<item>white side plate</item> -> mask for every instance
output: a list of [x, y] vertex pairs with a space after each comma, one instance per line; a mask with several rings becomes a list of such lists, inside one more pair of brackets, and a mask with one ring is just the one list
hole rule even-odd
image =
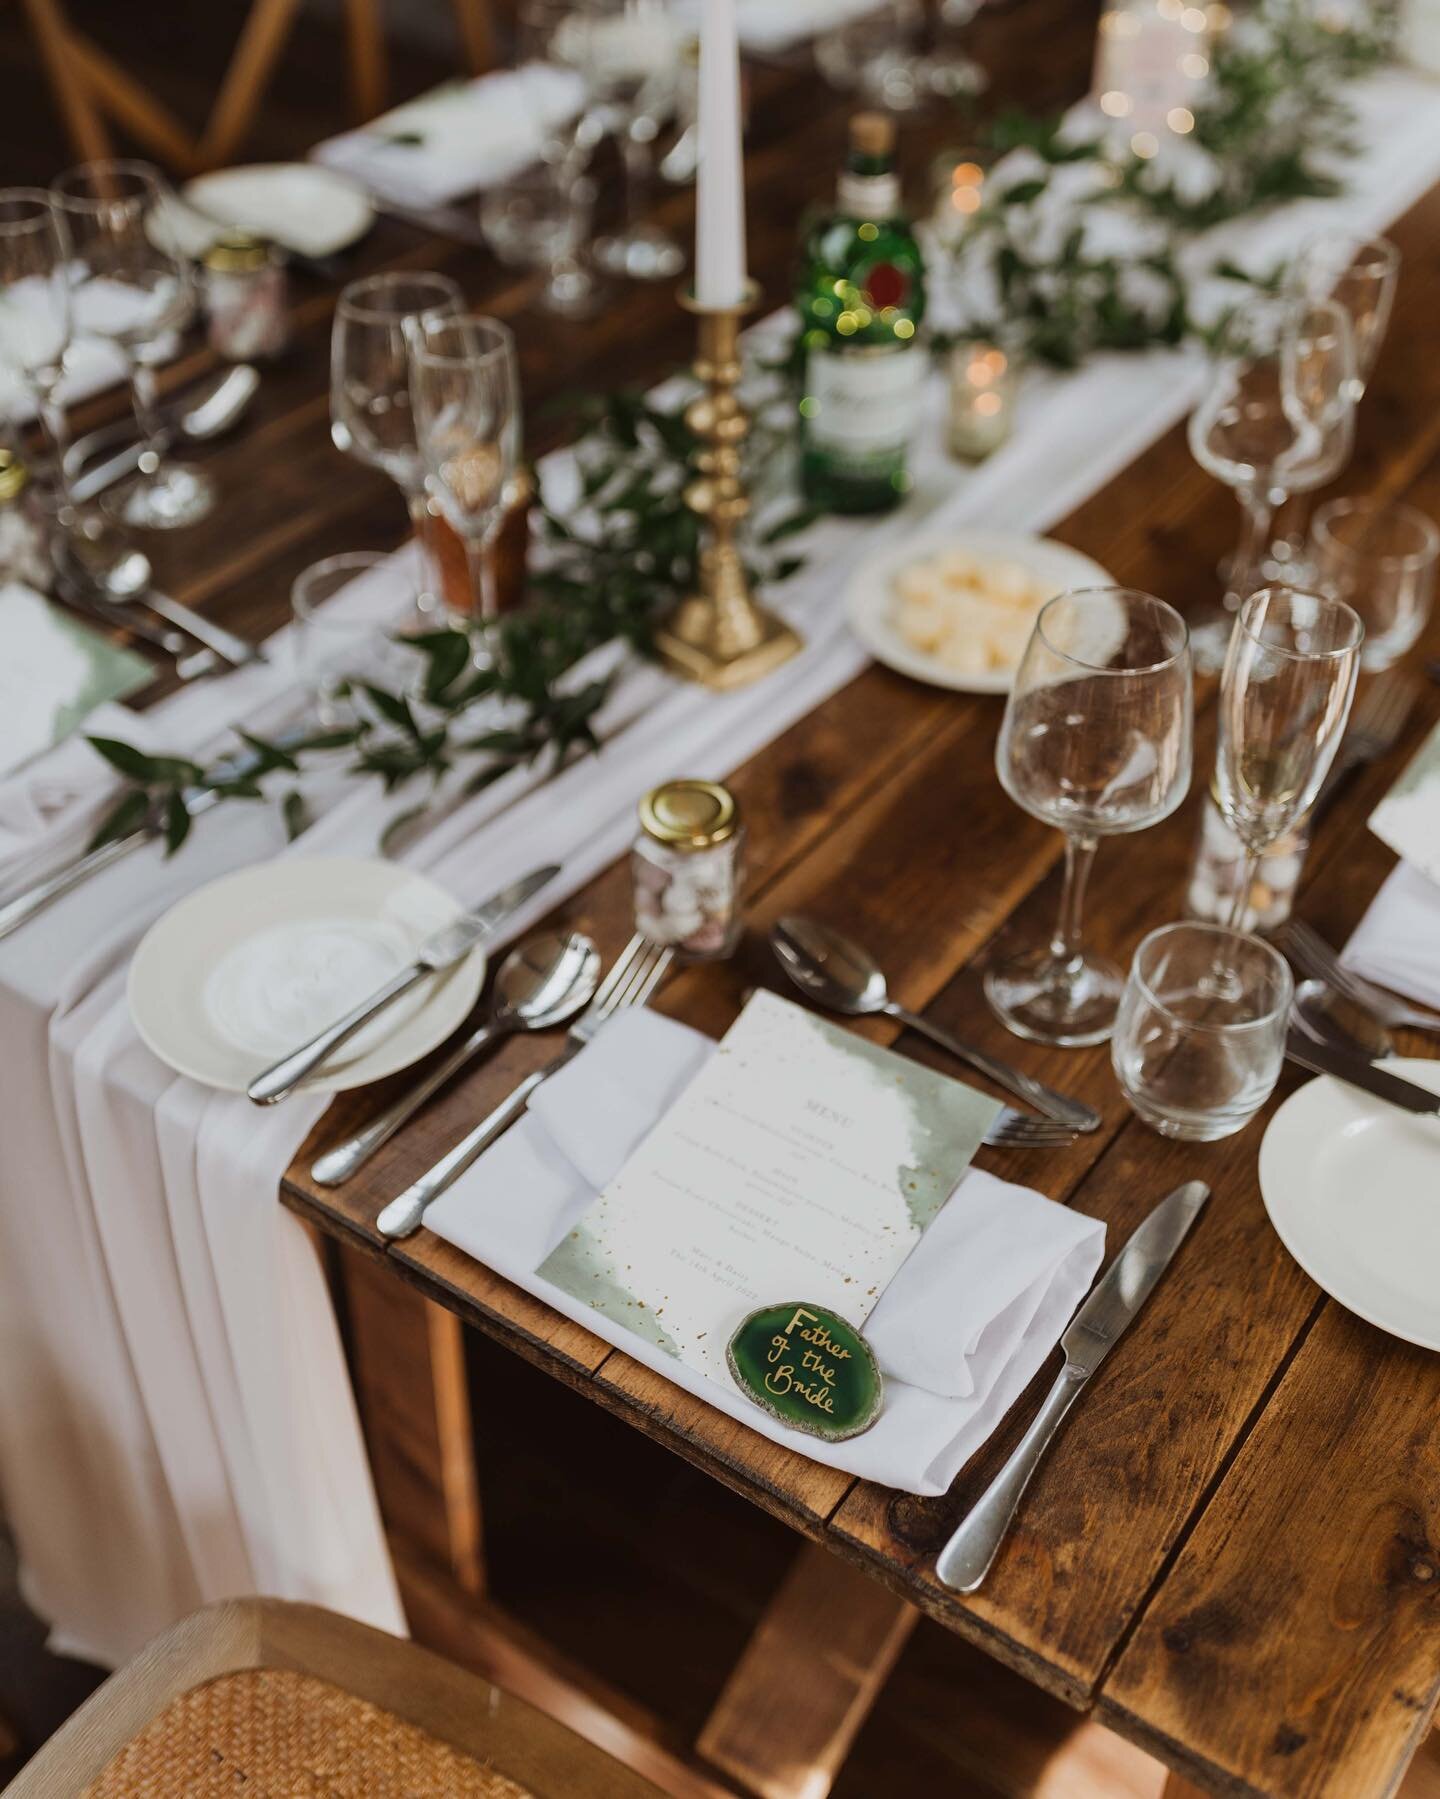
[[891, 621], [894, 606], [893, 579], [903, 568], [942, 551], [955, 550], [985, 561], [1019, 563], [1039, 584], [1051, 590], [1047, 597], [1072, 589], [1116, 585], [1114, 578], [1088, 556], [1052, 540], [1019, 533], [951, 526], [918, 533], [900, 543], [890, 542], [860, 564], [846, 586], [846, 604], [850, 622], [858, 638], [878, 661], [916, 680], [960, 692], [1004, 694], [1010, 690], [1014, 668], [973, 675], [958, 673], [932, 656], [909, 645]]
[[274, 242], [301, 255], [319, 258], [333, 254], [361, 238], [371, 227], [375, 214], [368, 196], [350, 180], [312, 163], [278, 163], [243, 166], [216, 171], [193, 179], [181, 189], [181, 199], [208, 218]]
[[[1388, 1333], [1429, 1349], [1440, 1351], [1440, 1120], [1413, 1115], [1328, 1077], [1317, 1077], [1293, 1094], [1273, 1117], [1260, 1147], [1259, 1178], [1267, 1213], [1287, 1250], [1314, 1281], [1346, 1308]], [[1440, 1094], [1440, 1059], [1409, 1058], [1387, 1061], [1386, 1068]]]
[[[242, 869], [188, 895], [154, 924], [141, 941], [129, 967], [128, 998], [135, 1027], [148, 1048], [178, 1072], [222, 1090], [242, 1091], [258, 1073], [332, 1022], [410, 961], [420, 941], [461, 912], [454, 898], [426, 878], [387, 863], [348, 858], [295, 858]], [[309, 1091], [338, 1091], [362, 1085], [410, 1065], [446, 1039], [469, 1015], [483, 987], [485, 950], [477, 949], [460, 964], [421, 983], [362, 1030], [305, 1086]], [[321, 971], [339, 955], [348, 961], [362, 941], [367, 949], [349, 990], [339, 990]]]

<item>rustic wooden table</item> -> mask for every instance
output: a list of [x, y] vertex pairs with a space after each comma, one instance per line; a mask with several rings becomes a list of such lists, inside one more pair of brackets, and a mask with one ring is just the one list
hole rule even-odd
[[[1017, 1047], [986, 1010], [977, 968], [997, 941], [1047, 927], [1056, 898], [1059, 837], [1015, 809], [992, 772], [999, 702], [936, 693], [872, 666], [734, 774], [751, 833], [750, 936], [733, 964], [680, 972], [660, 994], [659, 1008], [718, 1035], [752, 983], [780, 984], [760, 940], [777, 914], [803, 908], [878, 946], [906, 1004], [1097, 1104], [1105, 1128], [1058, 1154], [982, 1152], [985, 1165], [1107, 1221], [1111, 1250], [1173, 1184], [1200, 1175], [1215, 1196], [1152, 1302], [1103, 1368], [1027, 1495], [1016, 1529], [982, 1592], [962, 1600], [936, 1583], [933, 1554], [1024, 1427], [1041, 1383], [942, 1499], [918, 1500], [817, 1466], [710, 1410], [426, 1232], [388, 1251], [373, 1228], [381, 1206], [550, 1050], [518, 1040], [444, 1093], [348, 1187], [327, 1193], [306, 1181], [313, 1152], [356, 1122], [375, 1094], [338, 1099], [284, 1181], [282, 1201], [345, 1248], [356, 1373], [380, 1490], [418, 1632], [443, 1639], [442, 1615], [482, 1585], [456, 1320], [489, 1334], [783, 1520], [812, 1543], [735, 1673], [698, 1744], [708, 1764], [761, 1794], [821, 1794], [919, 1609], [1152, 1753], [1207, 1791], [1293, 1796], [1389, 1794], [1428, 1729], [1440, 1689], [1440, 1359], [1382, 1335], [1325, 1298], [1285, 1254], [1264, 1216], [1255, 1169], [1263, 1121], [1215, 1146], [1171, 1145], [1138, 1124], [1119, 1097], [1106, 1052]], [[266, 383], [252, 423], [212, 456], [226, 499], [212, 520], [157, 547], [160, 579], [236, 627], [273, 628], [297, 568], [331, 549], [397, 541], [404, 514], [384, 477], [338, 458], [328, 439], [325, 348], [334, 293], [315, 284], [300, 293], [296, 352]], [[573, 387], [653, 379], [688, 356], [690, 331], [668, 292], [634, 288], [590, 326], [560, 325], [531, 308], [536, 282], [502, 274], [488, 258], [384, 222], [353, 255], [356, 267], [443, 265], [518, 330], [534, 450], [565, 435], [564, 414], [542, 423], [542, 403]], [[1440, 517], [1440, 189], [1394, 227], [1405, 261], [1390, 337], [1365, 402], [1346, 489], [1405, 498]], [[1176, 429], [1055, 531], [1125, 581], [1188, 607], [1206, 601], [1235, 525], [1232, 497], [1200, 472]], [[804, 73], [756, 69], [748, 167], [751, 261], [771, 303], [783, 301], [798, 207], [831, 185], [846, 107]], [[1364, 825], [1367, 812], [1440, 712], [1440, 689], [1428, 685], [1394, 754], [1353, 780], [1318, 832], [1298, 910], [1335, 942], [1352, 928], [1392, 862]], [[1103, 848], [1086, 910], [1095, 944], [1125, 960], [1145, 929], [1177, 915], [1196, 819], [1193, 802], [1159, 828]], [[1000, 96], [1048, 106], [1084, 88], [1094, 13], [1059, 0], [1026, 0], [983, 19], [975, 40]], [[630, 931], [627, 875], [615, 866], [556, 911], [614, 954]], [[823, 1630], [833, 1678], [825, 1700], [765, 1697], [783, 1656]], [[912, 175], [962, 127], [929, 119], [904, 131]], [[1206, 769], [1213, 741], [1213, 706], [1202, 694], [1195, 766]], [[676, 231], [688, 230], [691, 197], [661, 205]], [[897, 1034], [903, 1052], [939, 1064], [919, 1037]], [[1440, 618], [1422, 649], [1440, 652]]]

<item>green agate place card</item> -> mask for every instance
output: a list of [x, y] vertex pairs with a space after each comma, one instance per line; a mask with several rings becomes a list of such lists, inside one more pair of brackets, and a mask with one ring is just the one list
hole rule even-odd
[[696, 1077], [537, 1271], [546, 1280], [691, 1368], [729, 1385], [728, 1345], [742, 1319], [787, 1293], [856, 1332], [965, 1173], [1000, 1103], [769, 992], [757, 992]]
[[1392, 787], [1371, 814], [1369, 828], [1395, 852], [1434, 882], [1440, 885], [1440, 725], [1436, 726]]
[[726, 1356], [733, 1379], [748, 1397], [783, 1424], [833, 1442], [848, 1439], [868, 1429], [880, 1414], [883, 1385], [879, 1366], [865, 1338], [837, 1314], [822, 1307], [792, 1302], [751, 1312], [730, 1339]]

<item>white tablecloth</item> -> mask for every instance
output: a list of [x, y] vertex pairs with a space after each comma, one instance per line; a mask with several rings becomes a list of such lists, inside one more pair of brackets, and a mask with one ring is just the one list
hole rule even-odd
[[[123, 1002], [124, 967], [138, 935], [176, 898], [225, 871], [266, 856], [374, 851], [385, 821], [411, 801], [348, 788], [292, 847], [267, 809], [232, 805], [197, 823], [193, 841], [173, 863], [148, 850], [129, 858], [0, 945], [0, 1039], [7, 1047], [0, 1130], [0, 1489], [20, 1546], [26, 1591], [64, 1649], [116, 1662], [181, 1613], [203, 1601], [251, 1590], [313, 1600], [395, 1629], [401, 1623], [336, 1333], [304, 1232], [276, 1203], [276, 1183], [321, 1103], [301, 1098], [268, 1115], [170, 1076], [136, 1040]], [[910, 532], [924, 514], [1041, 530], [1072, 509], [1184, 414], [1205, 376], [1198, 354], [1099, 357], [1073, 376], [1037, 379], [1024, 390], [1015, 440], [980, 469], [962, 475], [939, 450], [943, 394], [936, 379], [911, 502], [879, 526], [827, 521], [805, 540], [808, 568], [778, 597], [808, 637], [806, 653], [753, 691], [720, 697], [671, 684], [651, 667], [628, 668], [599, 721], [604, 751], [551, 779], [521, 770], [442, 818], [406, 856], [470, 899], [547, 860], [564, 861], [566, 873], [535, 910], [582, 884], [625, 847], [637, 794], [669, 774], [724, 776], [850, 678], [864, 662], [836, 600], [837, 576], [858, 550]], [[1368, 150], [1347, 169], [1348, 193], [1224, 232], [1217, 255], [1259, 245], [1270, 260], [1329, 218], [1379, 228], [1440, 176], [1435, 83], [1387, 72], [1362, 91]], [[105, 782], [73, 744], [0, 788], [0, 894], [83, 837]], [[163, 703], [130, 732], [174, 751], [203, 749], [232, 718], [270, 729], [296, 704], [280, 646], [280, 666], [239, 672]], [[405, 586], [404, 560], [386, 577]]]

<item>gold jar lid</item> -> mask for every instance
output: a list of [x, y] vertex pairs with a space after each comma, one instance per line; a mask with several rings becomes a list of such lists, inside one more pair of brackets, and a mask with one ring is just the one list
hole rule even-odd
[[23, 461], [11, 450], [0, 448], [0, 504], [7, 503], [17, 497], [25, 488], [29, 480], [29, 473]]
[[672, 848], [684, 850], [704, 850], [732, 837], [738, 825], [738, 809], [733, 795], [720, 783], [690, 779], [668, 781], [650, 792], [640, 801], [639, 816], [642, 829], [653, 839]]
[[209, 270], [225, 273], [253, 272], [267, 267], [271, 259], [270, 247], [261, 239], [240, 231], [230, 231], [217, 238], [204, 253], [203, 264]]

